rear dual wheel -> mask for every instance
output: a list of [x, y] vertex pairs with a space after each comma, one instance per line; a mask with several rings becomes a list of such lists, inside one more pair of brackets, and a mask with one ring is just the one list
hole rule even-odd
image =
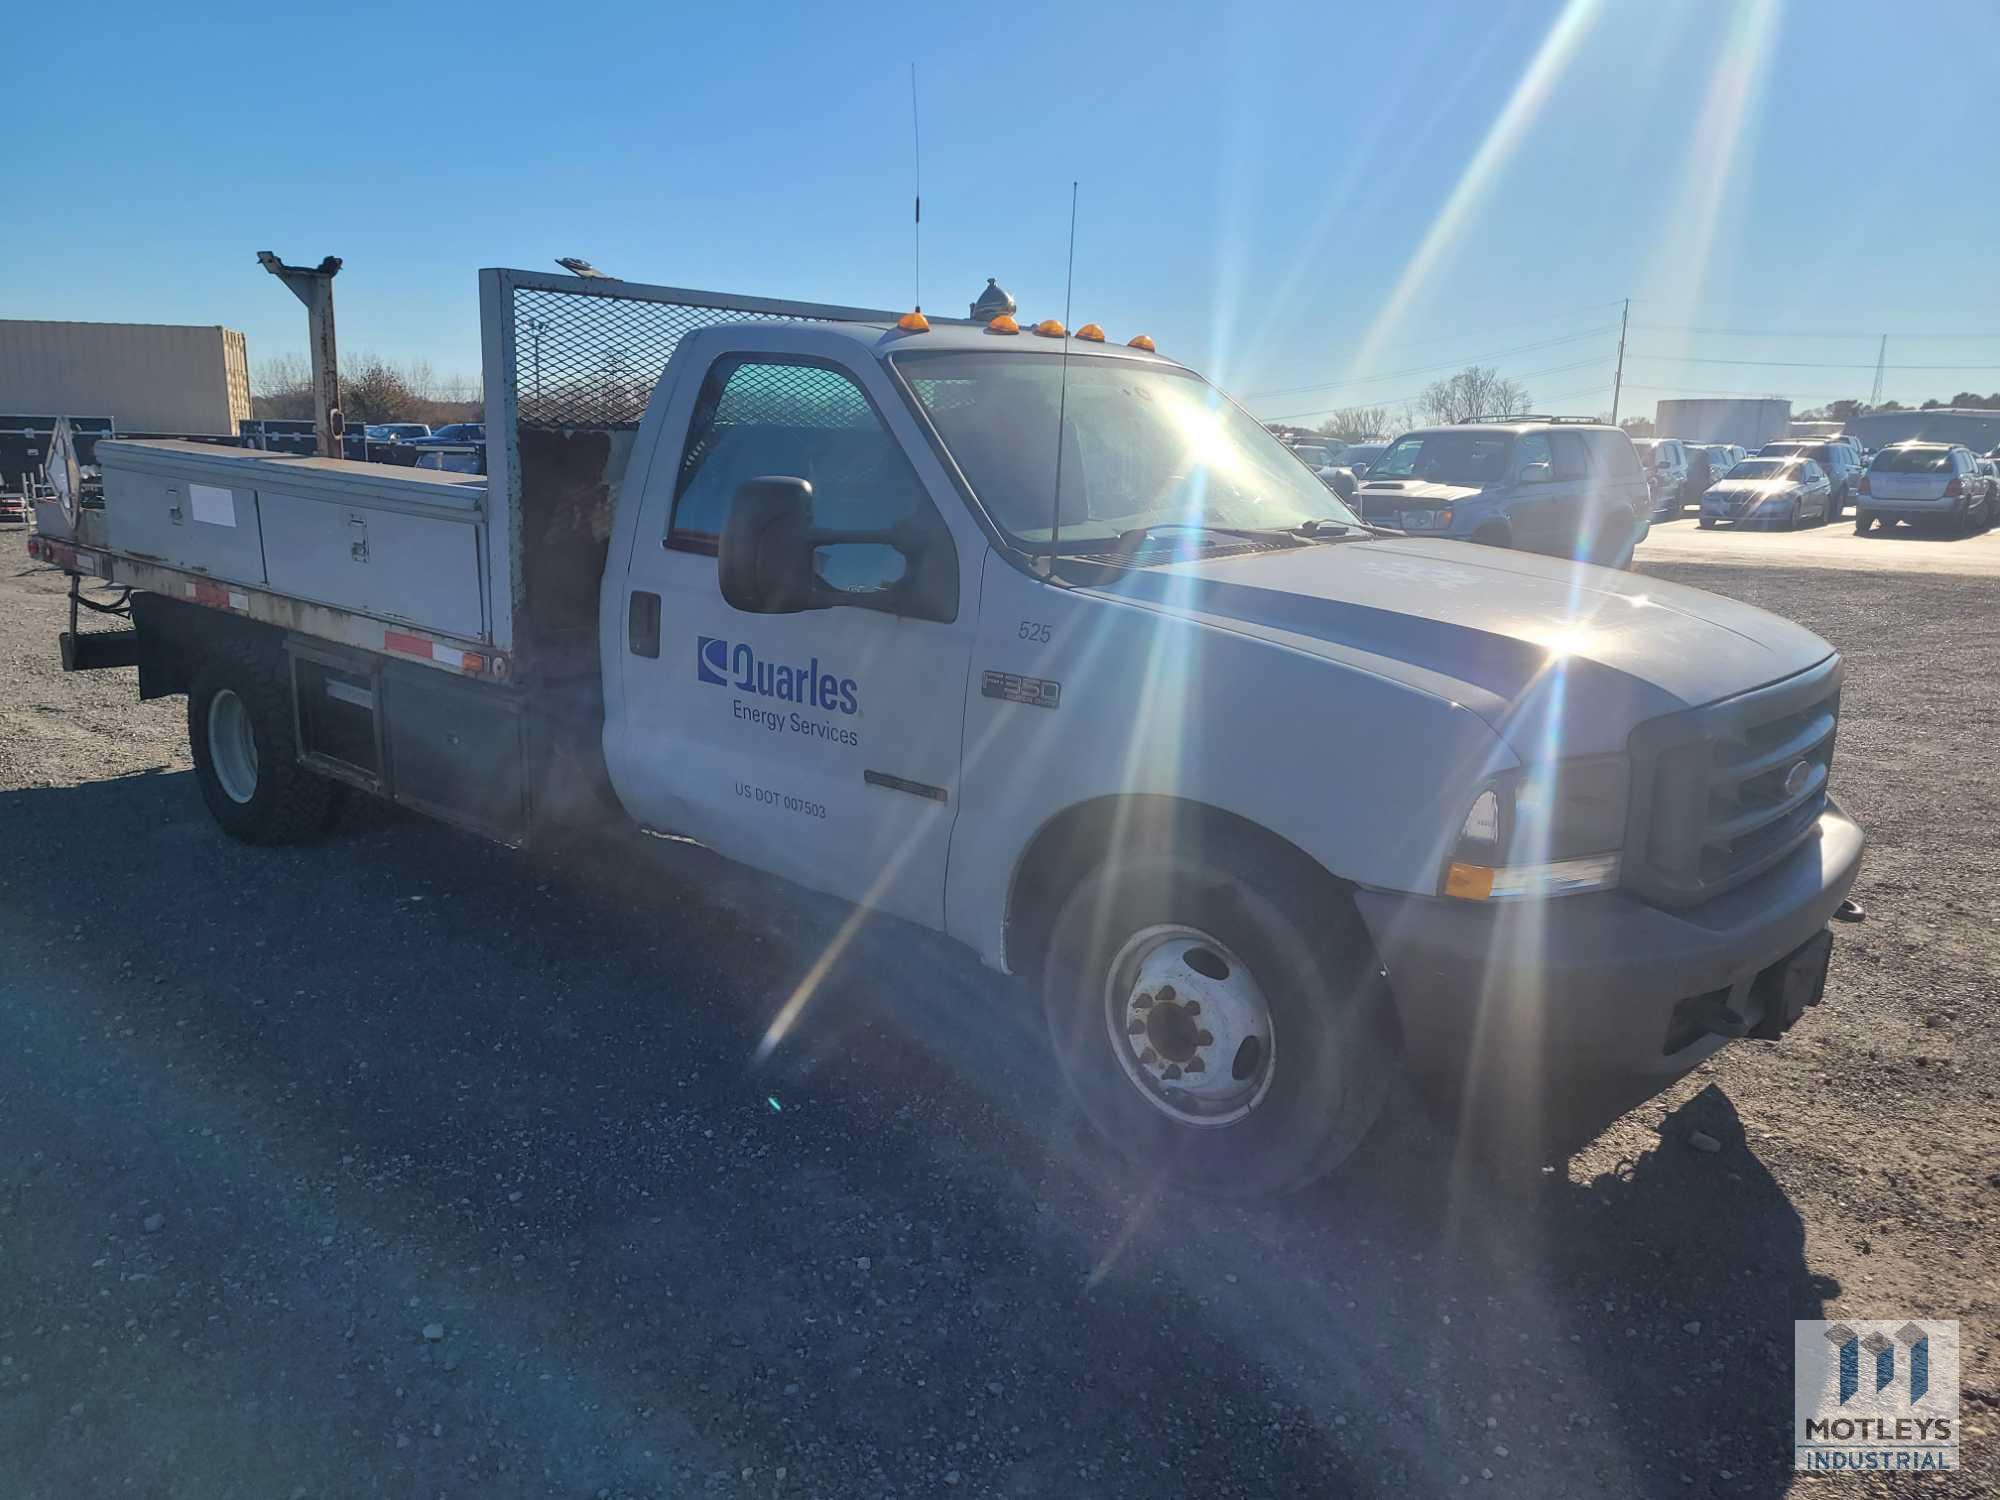
[[216, 647], [198, 673], [189, 694], [188, 715], [190, 748], [202, 797], [215, 821], [234, 838], [255, 845], [280, 845], [308, 841], [330, 828], [344, 801], [346, 787], [316, 775], [299, 764], [289, 678], [282, 655], [247, 641]]
[[1332, 1169], [1354, 1152], [1381, 1110], [1397, 1056], [1385, 984], [1366, 936], [1343, 893], [1328, 881], [1274, 878], [1270, 861], [1204, 850], [1161, 849], [1118, 860], [1085, 876], [1065, 902], [1049, 941], [1043, 985], [1046, 1020], [1065, 1080], [1095, 1129], [1148, 1180], [1221, 1196], [1256, 1196], [1297, 1189]]

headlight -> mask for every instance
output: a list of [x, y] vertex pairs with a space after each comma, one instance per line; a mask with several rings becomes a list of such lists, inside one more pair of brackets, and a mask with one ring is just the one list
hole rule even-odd
[[1472, 799], [1441, 877], [1442, 894], [1468, 900], [1516, 899], [1607, 889], [1618, 885], [1627, 809], [1629, 764], [1623, 755], [1574, 759], [1502, 773], [1482, 786]]
[[1402, 530], [1449, 530], [1453, 520], [1453, 512], [1450, 508], [1401, 511]]

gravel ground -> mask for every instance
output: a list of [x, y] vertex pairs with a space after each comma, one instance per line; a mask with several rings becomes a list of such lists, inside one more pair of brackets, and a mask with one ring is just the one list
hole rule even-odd
[[130, 672], [59, 672], [60, 579], [29, 567], [16, 534], [0, 540], [0, 1496], [1070, 1496], [1907, 1494], [1909, 1481], [1796, 1481], [1788, 1466], [1794, 1317], [1956, 1315], [1965, 1326], [1965, 1471], [1928, 1482], [1928, 1494], [1994, 1494], [2000, 1433], [2000, 1044], [1991, 940], [2000, 636], [1990, 579], [1654, 563], [1647, 568], [1795, 616], [1842, 646], [1851, 664], [1835, 789], [1870, 832], [1863, 926], [1841, 928], [1827, 1000], [1779, 1046], [1741, 1045], [1547, 1168], [1473, 1157], [1437, 1113], [1407, 1095], [1342, 1175], [1278, 1206], [1222, 1207], [1120, 1180], [1062, 1103], [1027, 993], [943, 941], [890, 921], [862, 923], [772, 1063], [750, 1062], [763, 1027], [842, 929], [847, 910], [687, 849], [629, 835], [559, 868], [372, 806], [315, 849], [260, 852], [229, 843], [207, 821], [187, 765], [181, 699], [138, 706]]

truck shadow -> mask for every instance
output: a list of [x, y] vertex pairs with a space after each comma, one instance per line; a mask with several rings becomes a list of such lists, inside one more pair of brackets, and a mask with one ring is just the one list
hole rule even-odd
[[[246, 850], [213, 831], [186, 772], [0, 793], [1, 1017], [17, 1062], [0, 1116], [22, 1147], [101, 1164], [43, 1207], [40, 1243], [58, 1243], [146, 1187], [200, 1208], [228, 1181], [230, 1206], [178, 1274], [203, 1283], [236, 1274], [253, 1222], [289, 1323], [274, 1344], [344, 1347], [347, 1361], [403, 1359], [375, 1311], [414, 1287], [463, 1337], [465, 1366], [397, 1376], [435, 1399], [453, 1432], [515, 1427], [575, 1484], [652, 1489], [671, 1450], [683, 1481], [790, 1462], [827, 1492], [939, 1493], [947, 1470], [991, 1494], [1433, 1494], [1492, 1473], [1499, 1494], [1779, 1494], [1787, 1486], [1791, 1319], [1817, 1316], [1829, 1286], [1809, 1271], [1799, 1215], [1748, 1145], [1727, 1094], [1712, 1085], [1678, 1106], [1647, 1149], [1597, 1177], [1482, 1160], [1411, 1091], [1338, 1177], [1276, 1205], [1219, 1205], [1119, 1171], [1066, 1107], [1030, 994], [935, 935], [844, 908], [693, 849], [623, 833], [551, 865], [370, 805], [315, 849]], [[163, 1375], [152, 1396], [163, 1411], [195, 1411], [278, 1355], [253, 1339]], [[349, 1376], [308, 1363], [285, 1366], [294, 1402], [354, 1402]], [[434, 1488], [464, 1483], [441, 1447], [380, 1457]], [[208, 1127], [234, 1154], [221, 1170], [186, 1166], [174, 1142]], [[536, 1404], [516, 1386], [521, 1368], [556, 1373], [574, 1404]], [[31, 1260], [8, 1271], [29, 1288], [57, 1273]], [[1723, 1147], [1707, 1156], [1683, 1144], [1697, 1127]], [[361, 1462], [343, 1437], [325, 1462]], [[64, 1055], [96, 1088], [48, 1066]], [[72, 1399], [46, 1378], [36, 1399]]]

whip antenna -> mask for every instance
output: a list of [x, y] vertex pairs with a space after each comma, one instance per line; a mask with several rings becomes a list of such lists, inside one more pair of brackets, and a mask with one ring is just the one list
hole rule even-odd
[[913, 155], [915, 288], [914, 310], [921, 313], [921, 157], [916, 65], [913, 60], [910, 65], [910, 75], [912, 106]]
[[1056, 439], [1055, 478], [1047, 568], [1048, 576], [1053, 577], [1056, 563], [1056, 548], [1059, 532], [1063, 459], [1065, 445], [1067, 369], [1071, 338], [1069, 331], [1072, 306], [1074, 258], [1078, 190], [1078, 184], [1073, 179], [1063, 329], [1063, 344], [1059, 393], [1059, 417]]

